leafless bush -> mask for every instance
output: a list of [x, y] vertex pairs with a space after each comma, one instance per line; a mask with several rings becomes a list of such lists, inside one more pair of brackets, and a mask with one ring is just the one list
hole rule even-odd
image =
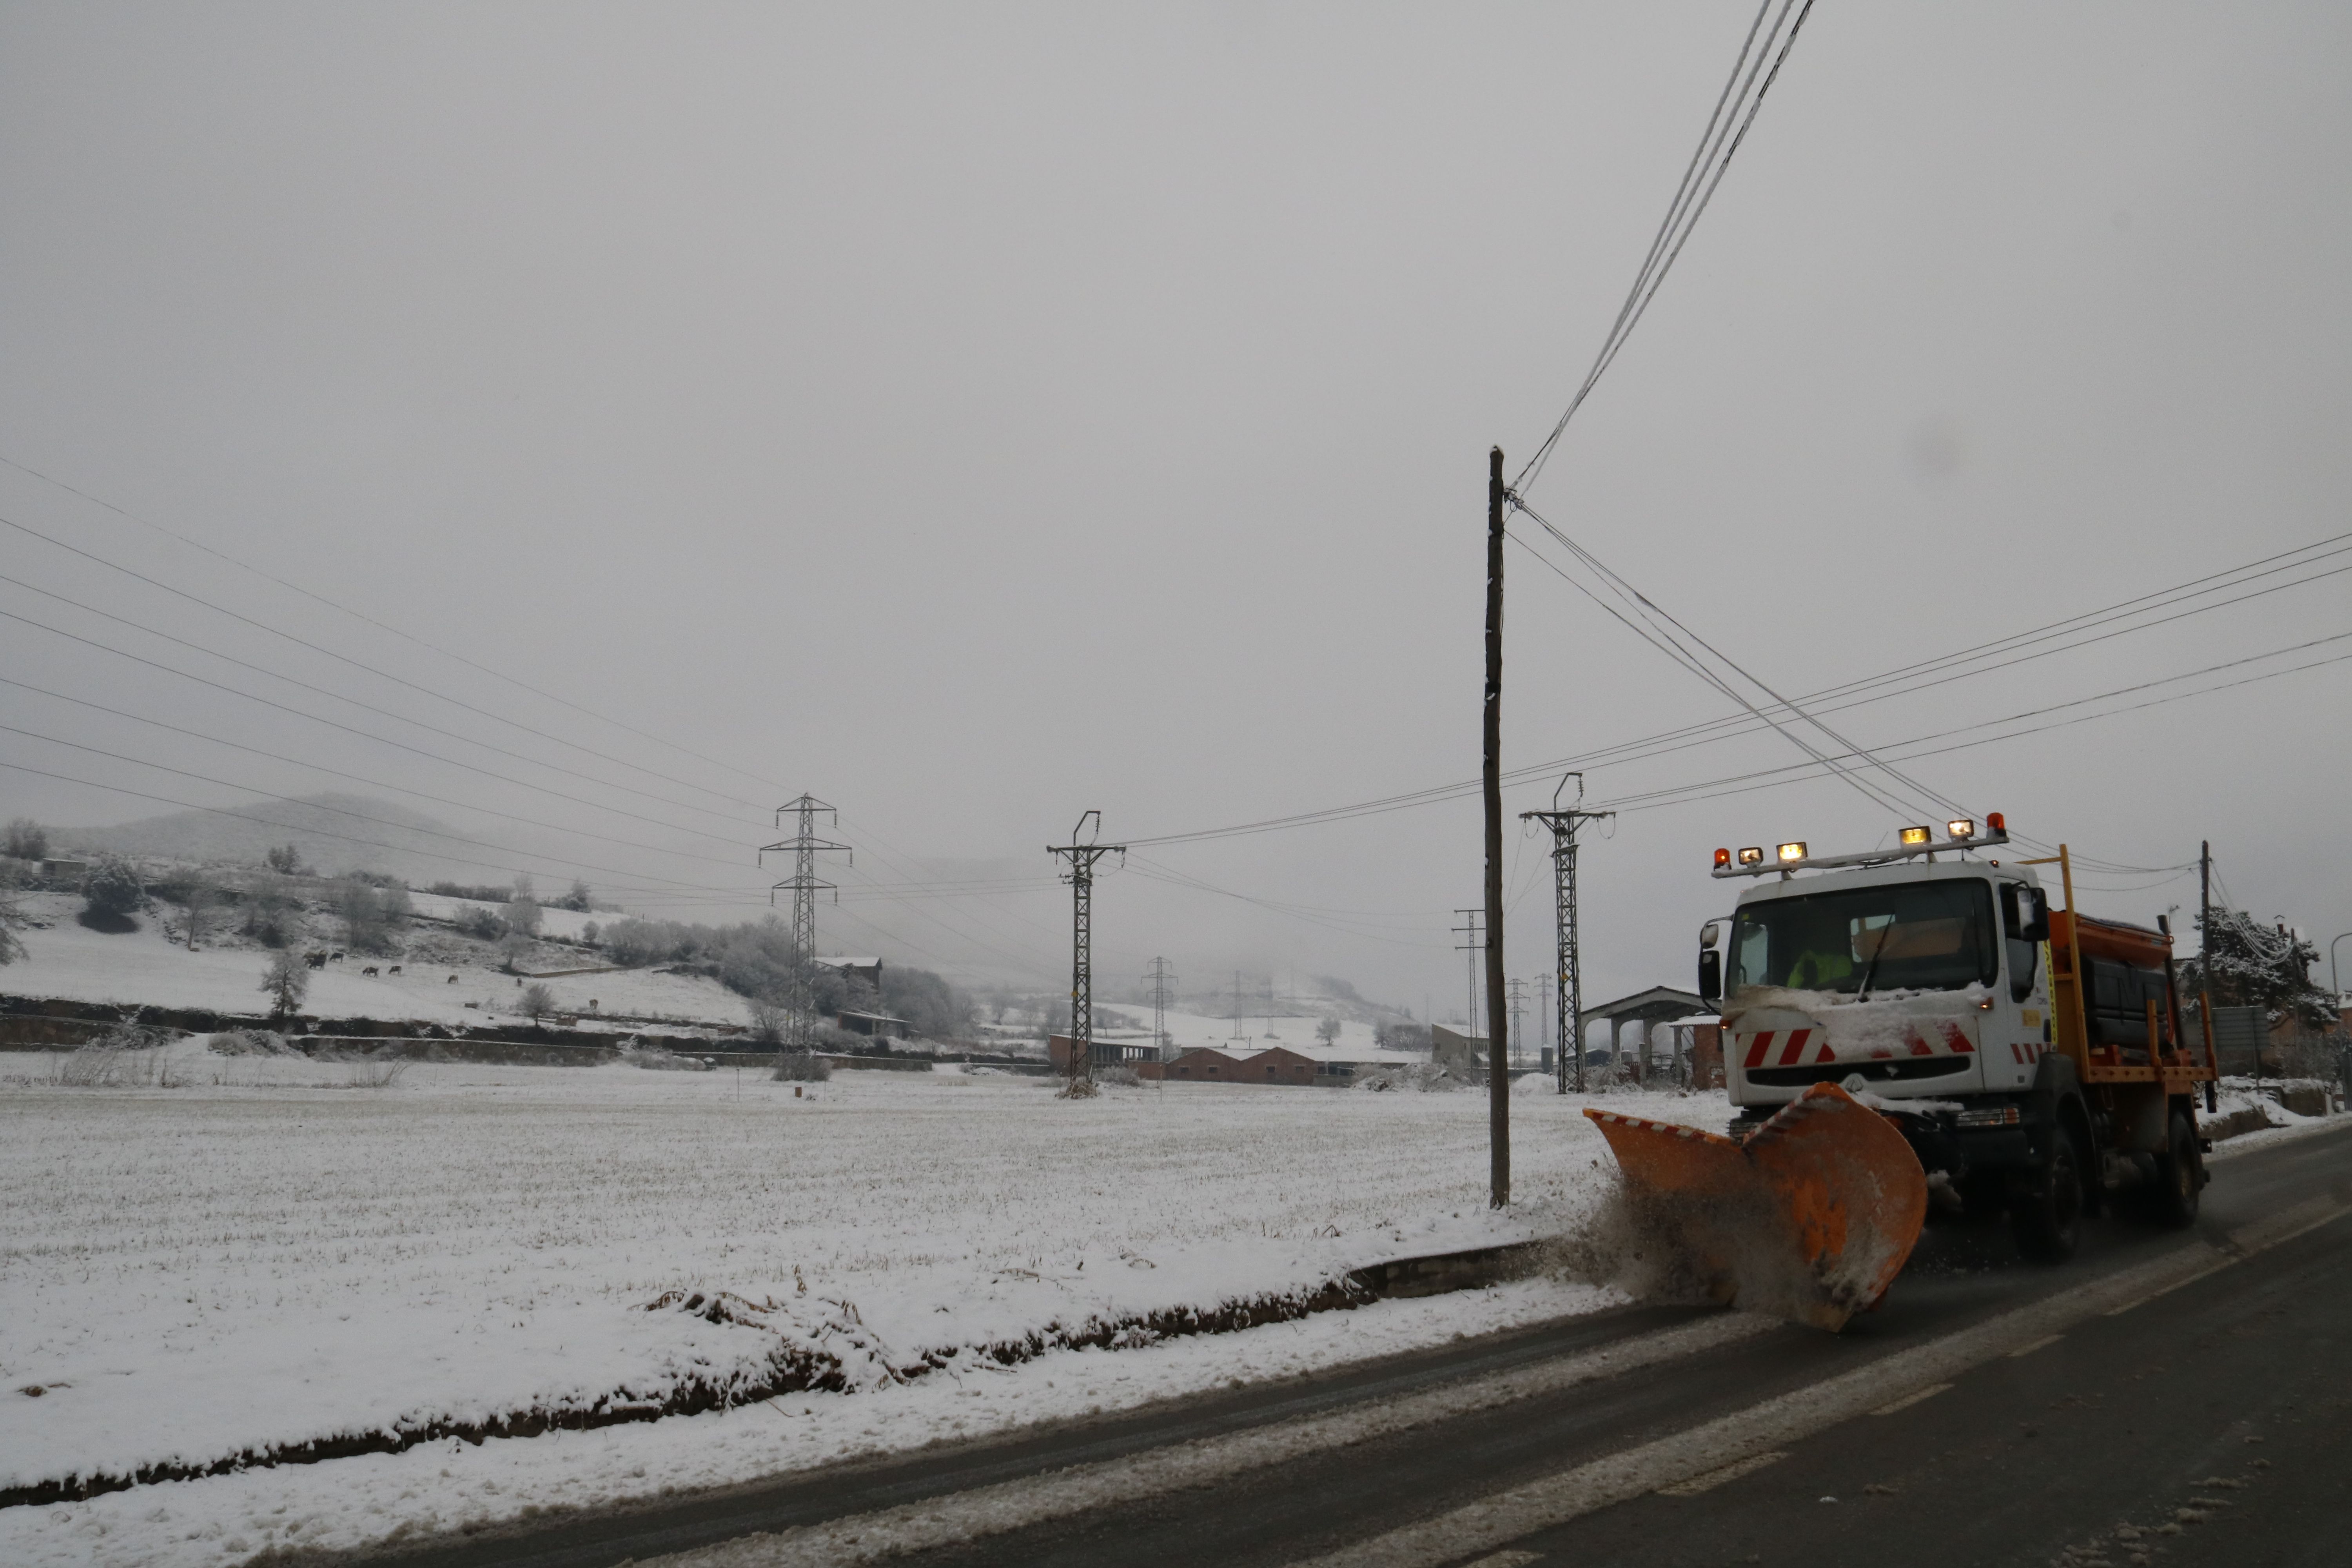
[[554, 995], [551, 988], [543, 983], [534, 983], [523, 988], [518, 1005], [519, 1010], [537, 1025], [557, 1010]]
[[2304, 1035], [2291, 1040], [2276, 1053], [2284, 1077], [2334, 1081], [2341, 1071], [2341, 1053], [2347, 1046], [2343, 1037]]
[[831, 1065], [824, 1058], [810, 1051], [793, 1051], [784, 1053], [772, 1077], [773, 1081], [818, 1082], [829, 1080], [832, 1074]]
[[408, 1060], [398, 1058], [374, 1058], [352, 1065], [348, 1087], [357, 1089], [380, 1089], [391, 1088], [403, 1077], [411, 1064]]
[[1126, 1087], [1139, 1087], [1142, 1081], [1136, 1070], [1130, 1068], [1120, 1066], [1108, 1066], [1096, 1068], [1093, 1076], [1097, 1085], [1117, 1085]]
[[622, 1047], [621, 1059], [626, 1064], [651, 1070], [701, 1071], [714, 1070], [714, 1065], [693, 1057], [677, 1055], [664, 1047], [642, 1046], [634, 1043]]
[[164, 1083], [163, 1047], [169, 1037], [161, 1032], [125, 1023], [109, 1030], [107, 1034], [68, 1053], [51, 1058], [50, 1081], [57, 1086], [75, 1088], [142, 1088], [175, 1086]]
[[1353, 1088], [1371, 1092], [1412, 1091], [1431, 1092], [1448, 1092], [1475, 1086], [1448, 1069], [1434, 1063], [1414, 1062], [1382, 1068], [1373, 1071], [1360, 1073], [1354, 1079]]
[[747, 1005], [750, 1026], [750, 1037], [753, 1042], [772, 1047], [782, 1045], [790, 1016], [789, 1010], [780, 1002], [767, 998], [753, 998]]
[[220, 1033], [208, 1037], [207, 1046], [212, 1054], [226, 1056], [299, 1056], [303, 1054], [286, 1041], [282, 1036], [271, 1031], [246, 1029]]

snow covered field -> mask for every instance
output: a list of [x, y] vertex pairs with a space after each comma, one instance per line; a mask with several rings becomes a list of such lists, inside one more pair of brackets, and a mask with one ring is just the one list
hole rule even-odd
[[[556, 1506], [711, 1484], [1312, 1367], [1604, 1304], [1593, 1287], [1550, 1280], [1340, 1311], [1246, 1331], [1102, 1349], [1054, 1349], [1092, 1326], [1313, 1289], [1360, 1263], [1566, 1230], [1601, 1200], [1604, 1150], [1572, 1100], [1517, 1096], [1517, 1207], [1499, 1218], [1486, 1210], [1484, 1096], [1192, 1086], [1113, 1089], [1093, 1101], [1056, 1101], [1047, 1081], [986, 1075], [846, 1073], [805, 1093], [751, 1076], [418, 1064], [387, 1089], [351, 1089], [348, 1068], [277, 1057], [212, 1058], [200, 1089], [77, 1091], [46, 1086], [38, 1057], [7, 1055], [0, 1085], [0, 1486], [220, 1458], [311, 1440], [753, 1384], [795, 1356], [836, 1367], [842, 1393], [799, 1393], [726, 1411], [470, 1446], [452, 1436], [409, 1449], [140, 1487], [80, 1502], [0, 1509], [0, 1560], [15, 1563], [236, 1562], [273, 1545], [341, 1546]], [[1719, 1127], [1720, 1100], [1616, 1095], [1612, 1108]], [[655, 1303], [672, 1290], [740, 1298], [719, 1320]], [[1013, 1365], [975, 1352], [1013, 1346]]]

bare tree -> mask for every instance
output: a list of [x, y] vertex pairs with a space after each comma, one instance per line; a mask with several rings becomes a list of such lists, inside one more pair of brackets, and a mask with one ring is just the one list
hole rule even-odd
[[542, 983], [534, 983], [523, 988], [518, 1009], [536, 1024], [541, 1022], [556, 1011], [556, 1004], [551, 988]]
[[13, 888], [0, 884], [0, 967], [26, 956], [26, 950], [14, 932], [30, 922], [16, 900]]
[[1336, 1015], [1328, 1015], [1320, 1020], [1317, 1029], [1317, 1037], [1327, 1047], [1335, 1045], [1342, 1031], [1341, 1020]]
[[290, 842], [282, 846], [272, 847], [265, 852], [265, 859], [270, 869], [283, 875], [290, 876], [302, 874], [304, 869], [299, 847]]
[[201, 871], [190, 875], [184, 885], [184, 898], [186, 915], [186, 947], [194, 952], [200, 936], [209, 924], [219, 900], [219, 888], [211, 877]]
[[4, 829], [0, 829], [0, 851], [16, 858], [37, 861], [47, 858], [50, 845], [47, 830], [32, 818], [20, 816], [7, 822]]
[[785, 1006], [776, 1000], [769, 998], [753, 998], [747, 1005], [751, 1026], [751, 1037], [755, 1043], [771, 1047], [782, 1045], [789, 1015]]

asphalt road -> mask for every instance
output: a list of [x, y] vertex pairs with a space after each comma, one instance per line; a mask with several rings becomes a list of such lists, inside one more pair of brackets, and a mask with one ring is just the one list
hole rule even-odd
[[1999, 1228], [1931, 1229], [1885, 1307], [1835, 1336], [1788, 1326], [1668, 1362], [1166, 1490], [1150, 1481], [1152, 1459], [1174, 1445], [1281, 1429], [1319, 1415], [1372, 1409], [1479, 1380], [1532, 1378], [1561, 1362], [1702, 1321], [1698, 1313], [1656, 1308], [1583, 1319], [1322, 1378], [1183, 1403], [1020, 1439], [751, 1487], [652, 1510], [588, 1516], [403, 1557], [439, 1568], [592, 1568], [680, 1552], [726, 1565], [837, 1561], [842, 1533], [914, 1504], [1003, 1518], [1055, 1477], [1124, 1461], [1141, 1480], [1124, 1497], [1076, 1510], [1031, 1507], [1038, 1521], [893, 1559], [923, 1568], [1334, 1563], [1410, 1565], [1900, 1563], [1911, 1568], [2017, 1563], [2300, 1564], [2347, 1561], [2352, 1383], [2352, 1137], [2332, 1132], [2217, 1162], [2197, 1230], [2160, 1234], [2127, 1215], [2095, 1221], [2075, 1260], [2054, 1269], [2018, 1262]]

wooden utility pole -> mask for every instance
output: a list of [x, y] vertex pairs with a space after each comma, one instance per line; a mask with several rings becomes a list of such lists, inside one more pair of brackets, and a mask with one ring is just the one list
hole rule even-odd
[[[2211, 984], [2210, 861], [2210, 841], [2200, 841], [2200, 1018], [2210, 1061], [2213, 1057], [2213, 1006]], [[2204, 1087], [2207, 1113], [2217, 1114], [2217, 1085], [2209, 1079]], [[2256, 1052], [2257, 1073], [2260, 1066], [2259, 1041]]]
[[1505, 514], [1504, 454], [1498, 446], [1491, 449], [1488, 506], [1483, 765], [1486, 986], [1490, 1071], [1490, 1204], [1498, 1209], [1508, 1205], [1510, 1186], [1507, 1039], [1509, 1002], [1505, 976], [1500, 749], [1502, 671]]

